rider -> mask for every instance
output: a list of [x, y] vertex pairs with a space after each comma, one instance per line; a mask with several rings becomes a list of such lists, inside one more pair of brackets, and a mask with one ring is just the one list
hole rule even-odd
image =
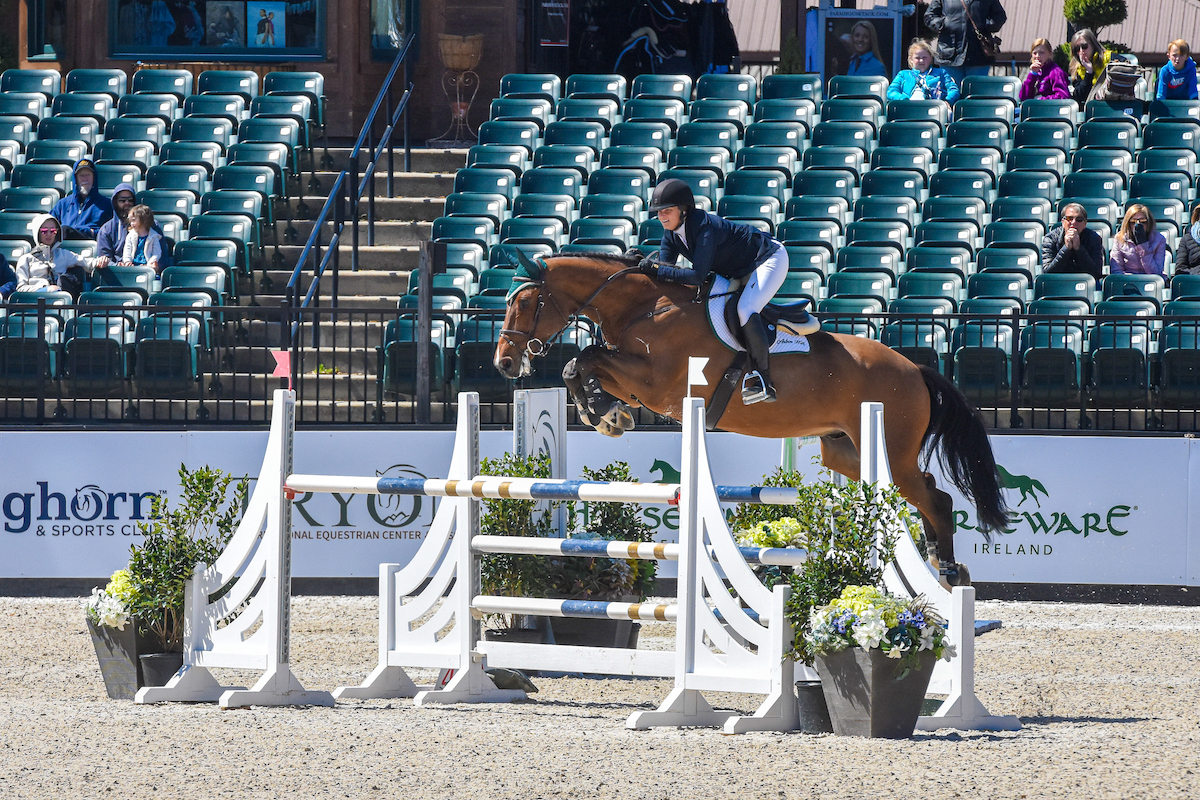
[[[788, 270], [788, 253], [780, 242], [752, 226], [728, 221], [696, 207], [693, 194], [687, 183], [677, 179], [668, 179], [657, 184], [649, 211], [656, 213], [664, 228], [657, 265], [649, 259], [642, 260], [642, 271], [660, 280], [701, 286], [711, 271], [731, 279], [747, 277], [737, 307], [743, 337], [753, 368], [743, 380], [742, 399], [744, 404], [776, 401], [776, 394], [769, 372], [769, 332], [759, 313], [783, 284]], [[693, 269], [685, 269], [672, 266], [682, 252], [691, 262]]]

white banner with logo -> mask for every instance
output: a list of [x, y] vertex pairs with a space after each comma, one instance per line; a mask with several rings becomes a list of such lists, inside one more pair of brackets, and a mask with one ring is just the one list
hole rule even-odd
[[[1200, 504], [1200, 493], [1193, 493], [1190, 474], [1200, 475], [1200, 448], [1189, 438], [997, 436], [992, 439], [1014, 523], [989, 543], [974, 527], [974, 511], [955, 493], [958, 555], [979, 582], [1200, 585]], [[178, 465], [215, 467], [254, 478], [261, 462], [267, 432], [93, 432], [0, 432], [0, 446], [8, 456], [0, 466], [0, 578], [101, 577], [123, 566], [149, 512], [151, 494], [178, 494]], [[293, 518], [293, 574], [300, 577], [374, 577], [381, 562], [405, 563], [418, 548], [432, 518], [433, 498], [322, 494], [297, 497]], [[296, 436], [295, 469], [304, 473], [442, 477], [448, 466], [453, 440], [452, 431], [300, 431]], [[623, 459], [640, 480], [674, 482], [679, 472], [679, 434], [635, 432], [614, 440], [592, 432], [570, 432], [567, 438], [567, 476]], [[754, 484], [780, 464], [780, 441], [711, 433], [709, 447], [715, 479], [722, 484]], [[675, 508], [647, 506], [643, 515], [661, 541], [675, 541], [679, 522]], [[512, 431], [486, 431], [481, 434], [481, 454], [495, 458], [513, 447]], [[809, 478], [816, 478], [818, 446], [803, 445], [796, 462]], [[662, 564], [661, 576], [673, 576], [672, 564]]]

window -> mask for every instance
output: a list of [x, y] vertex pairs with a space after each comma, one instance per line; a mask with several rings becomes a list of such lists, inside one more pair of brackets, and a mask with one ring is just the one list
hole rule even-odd
[[411, 31], [416, 19], [416, 0], [371, 0], [370, 41], [372, 59], [390, 61], [394, 60], [405, 38]]
[[110, 0], [110, 51], [113, 58], [151, 58], [184, 60], [263, 61], [325, 60], [325, 0], [308, 0], [304, 2], [287, 2], [283, 0]]
[[28, 60], [33, 61], [54, 61], [58, 59], [62, 49], [64, 40], [66, 16], [66, 0], [26, 0], [28, 15]]

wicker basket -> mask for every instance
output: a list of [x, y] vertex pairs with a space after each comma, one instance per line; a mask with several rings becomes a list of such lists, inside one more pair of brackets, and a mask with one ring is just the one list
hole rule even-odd
[[481, 59], [482, 53], [483, 35], [479, 34], [468, 36], [462, 36], [446, 34], [439, 34], [439, 46], [441, 59], [446, 68], [453, 70], [467, 71], [475, 68]]

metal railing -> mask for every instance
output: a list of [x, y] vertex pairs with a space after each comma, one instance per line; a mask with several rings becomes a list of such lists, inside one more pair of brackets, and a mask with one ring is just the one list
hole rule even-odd
[[[387, 158], [385, 189], [388, 197], [393, 197], [395, 165], [393, 136], [399, 126], [402, 132], [404, 153], [403, 172], [411, 171], [411, 145], [408, 108], [413, 89], [412, 76], [416, 37], [415, 30], [406, 37], [379, 91], [349, 157], [349, 168], [340, 172], [334, 180], [327, 200], [315, 219], [312, 231], [299, 256], [287, 285], [287, 305], [292, 309], [320, 306], [322, 296], [322, 280], [330, 270], [329, 305], [337, 308], [340, 265], [339, 250], [348, 221], [350, 225], [351, 271], [358, 271], [363, 196], [366, 192], [366, 245], [374, 245], [376, 177], [381, 159]], [[403, 68], [403, 91], [394, 98], [395, 85]], [[302, 293], [301, 279], [310, 264], [308, 289]], [[324, 227], [331, 221], [334, 228], [326, 243]], [[364, 156], [368, 161], [359, 168]], [[383, 129], [376, 134], [379, 123]], [[292, 333], [297, 332], [293, 321]]]

